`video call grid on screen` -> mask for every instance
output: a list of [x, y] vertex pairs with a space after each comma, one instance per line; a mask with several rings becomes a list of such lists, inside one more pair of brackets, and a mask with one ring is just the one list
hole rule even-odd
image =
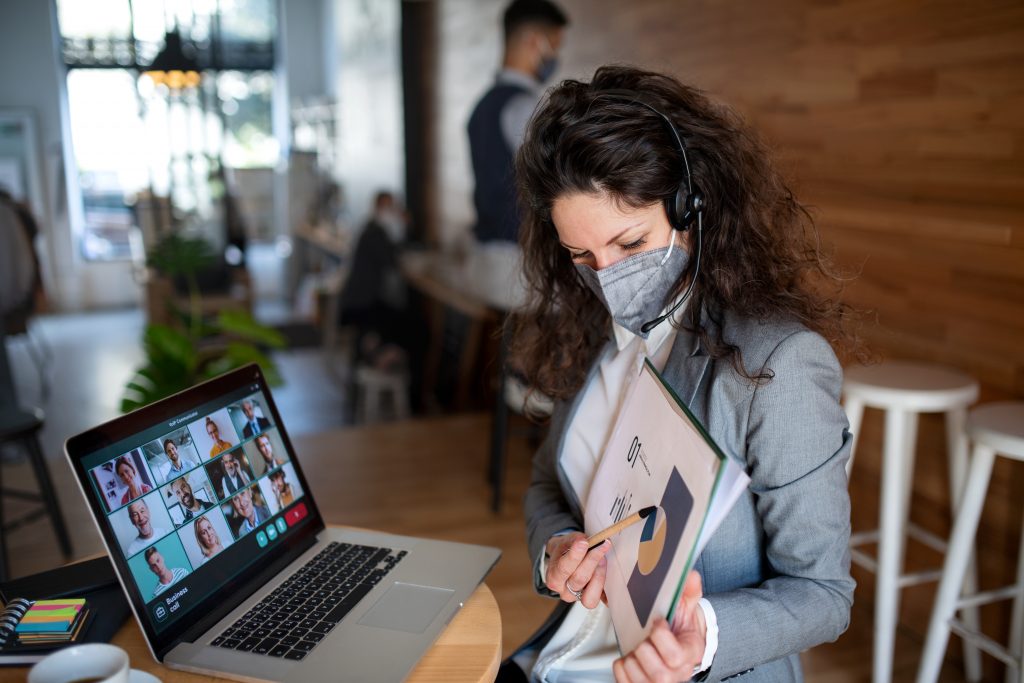
[[[149, 603], [173, 591], [174, 586], [245, 536], [262, 527], [284, 533], [275, 517], [305, 495], [276, 426], [262, 410], [267, 403], [261, 392], [240, 392], [204, 405], [185, 416], [133, 436], [83, 459], [96, 496], [102, 501], [108, 521], [144, 602]], [[146, 538], [140, 530], [151, 529]]]

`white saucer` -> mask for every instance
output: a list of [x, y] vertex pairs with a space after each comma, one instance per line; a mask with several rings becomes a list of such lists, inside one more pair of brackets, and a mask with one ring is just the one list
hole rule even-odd
[[159, 678], [145, 671], [135, 669], [131, 669], [129, 675], [129, 683], [162, 683]]

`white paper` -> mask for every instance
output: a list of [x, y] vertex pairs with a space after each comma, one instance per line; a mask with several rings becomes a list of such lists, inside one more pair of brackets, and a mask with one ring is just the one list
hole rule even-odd
[[711, 446], [658, 377], [649, 363], [645, 363], [627, 396], [592, 483], [585, 508], [586, 534], [591, 535], [648, 506], [658, 506], [657, 514], [627, 528], [612, 539], [605, 590], [621, 651], [630, 652], [647, 636], [656, 617], [670, 618], [686, 575], [700, 551], [750, 480], [737, 465]]

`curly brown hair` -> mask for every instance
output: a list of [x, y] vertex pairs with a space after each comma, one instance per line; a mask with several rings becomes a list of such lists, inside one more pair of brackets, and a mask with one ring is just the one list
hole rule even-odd
[[[523, 217], [520, 234], [529, 304], [509, 320], [513, 337], [510, 360], [535, 389], [557, 399], [570, 399], [581, 387], [591, 364], [608, 337], [610, 322], [608, 311], [579, 278], [567, 249], [561, 246], [550, 214], [556, 199], [577, 193], [604, 194], [621, 207], [644, 208], [673, 197], [686, 175], [672, 133], [656, 113], [634, 102], [606, 95], [608, 90], [629, 90], [672, 121], [684, 142], [694, 185], [704, 195], [702, 264], [680, 326], [697, 335], [711, 358], [728, 360], [739, 374], [757, 383], [771, 378], [770, 370], [744, 367], [740, 349], [723, 337], [721, 323], [726, 312], [758, 320], [795, 319], [827, 339], [838, 352], [851, 353], [857, 345], [847, 326], [854, 312], [837, 298], [840, 281], [820, 252], [813, 218], [796, 199], [774, 164], [767, 148], [733, 111], [671, 77], [626, 66], [599, 67], [589, 83], [568, 79], [552, 89], [534, 114], [515, 162]], [[669, 301], [679, 296], [692, 276], [696, 258], [691, 260], [669, 294]]]

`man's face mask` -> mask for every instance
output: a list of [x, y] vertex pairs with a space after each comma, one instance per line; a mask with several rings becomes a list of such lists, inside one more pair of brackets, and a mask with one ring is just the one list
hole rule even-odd
[[641, 331], [642, 326], [658, 317], [674, 285], [687, 266], [688, 254], [684, 248], [676, 246], [676, 232], [674, 229], [670, 246], [636, 254], [600, 270], [595, 270], [588, 265], [576, 264], [576, 269], [583, 280], [605, 306], [616, 323], [639, 337], [647, 338], [648, 334]]
[[557, 54], [551, 45], [550, 41], [547, 36], [541, 35], [546, 49], [541, 56], [536, 75], [539, 82], [544, 83], [553, 75], [558, 66], [558, 59]]

